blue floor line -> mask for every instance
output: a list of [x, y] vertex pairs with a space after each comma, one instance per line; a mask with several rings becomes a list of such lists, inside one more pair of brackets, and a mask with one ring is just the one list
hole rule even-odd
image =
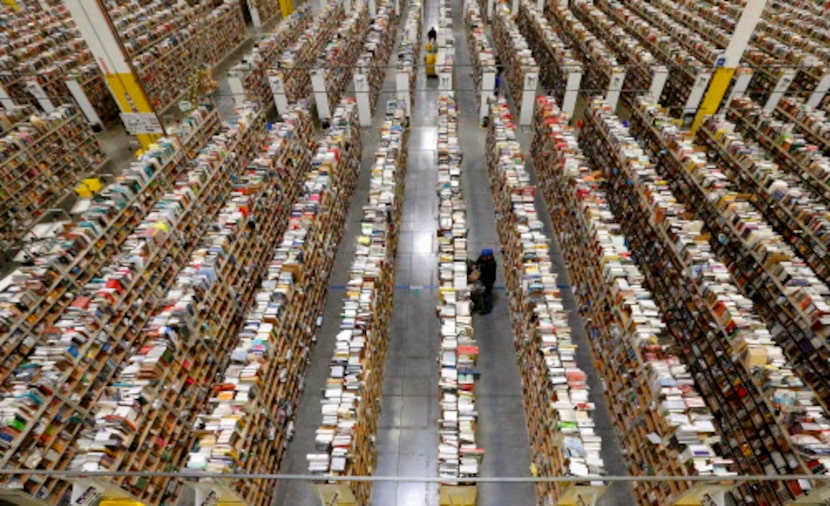
[[[438, 285], [397, 285], [393, 288], [396, 290], [436, 290], [439, 288]], [[330, 290], [344, 290], [346, 285], [331, 285], [327, 288]], [[494, 290], [505, 290], [505, 286], [499, 285], [493, 286]], [[570, 289], [570, 285], [557, 285], [557, 289]]]

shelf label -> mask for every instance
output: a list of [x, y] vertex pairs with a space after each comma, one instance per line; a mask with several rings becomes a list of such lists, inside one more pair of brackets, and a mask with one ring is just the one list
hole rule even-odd
[[80, 84], [74, 79], [66, 79], [65, 84], [77, 103], [79, 107], [87, 119], [88, 123], [95, 125], [102, 125], [103, 124]]
[[357, 102], [360, 125], [366, 127], [371, 126], [372, 122], [372, 116], [370, 104], [369, 88], [366, 75], [357, 72], [353, 77], [356, 101]]
[[701, 71], [692, 87], [683, 111], [684, 114], [695, 114], [698, 108], [711, 79], [711, 71], [706, 70]]
[[649, 94], [654, 101], [659, 101], [668, 78], [669, 73], [667, 68], [661, 65], [653, 68], [652, 73], [652, 80], [649, 91]]
[[808, 106], [817, 108], [830, 88], [830, 71], [825, 71], [820, 81], [815, 89], [806, 103]]
[[125, 128], [130, 135], [149, 134], [164, 134], [164, 130], [157, 117], [154, 113], [127, 113], [121, 112], [121, 118]]
[[0, 84], [0, 105], [6, 109], [13, 110], [17, 107], [13, 100], [10, 97], [3, 86]]
[[530, 125], [532, 122], [534, 110], [535, 100], [537, 92], [538, 80], [538, 74], [535, 72], [528, 72], [525, 76], [522, 97], [519, 125], [524, 126]]
[[574, 113], [582, 77], [582, 73], [580, 69], [572, 66], [568, 71], [566, 83], [566, 88], [562, 106], [562, 110], [570, 118]]
[[38, 79], [25, 79], [25, 85], [30, 94], [37, 100], [41, 107], [45, 112], [49, 113], [55, 110], [54, 106], [37, 80]]
[[96, 504], [105, 497], [104, 496], [103, 492], [91, 484], [86, 484], [86, 486], [78, 487], [80, 486], [73, 486], [71, 496], [71, 506], [91, 506]]
[[623, 68], [614, 68], [612, 71], [606, 95], [606, 100], [612, 109], [615, 110], [621, 93], [626, 74], [626, 70]]
[[748, 68], [739, 69], [736, 75], [732, 89], [728, 98], [724, 105], [728, 106], [731, 103], [733, 99], [744, 95], [748, 88], [754, 74], [752, 70]]
[[[325, 71], [321, 69], [315, 69], [311, 71], [311, 80], [313, 92], [318, 114], [318, 119], [323, 120], [327, 120], [331, 118], [329, 99], [325, 79]], [[349, 3], [348, 1], [344, 3]]]
[[778, 103], [792, 83], [794, 79], [796, 71], [793, 69], [785, 69], [782, 73], [775, 87], [763, 109], [765, 112], [770, 113], [776, 108]]
[[268, 78], [271, 91], [272, 92], [276, 108], [278, 115], [287, 111], [288, 107], [288, 101], [285, 93], [284, 84], [280, 75], [269, 75]]

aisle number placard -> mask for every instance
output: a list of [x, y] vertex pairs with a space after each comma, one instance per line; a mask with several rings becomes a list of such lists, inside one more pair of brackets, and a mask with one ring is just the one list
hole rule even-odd
[[130, 135], [147, 134], [164, 134], [164, 130], [157, 117], [154, 113], [125, 113], [121, 112], [121, 118], [125, 128]]

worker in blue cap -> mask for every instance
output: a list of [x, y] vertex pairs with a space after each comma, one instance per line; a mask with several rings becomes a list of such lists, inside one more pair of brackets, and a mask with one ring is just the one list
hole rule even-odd
[[496, 262], [494, 257], [493, 250], [489, 248], [482, 249], [480, 256], [476, 262], [477, 269], [480, 274], [479, 281], [484, 285], [483, 306], [480, 314], [485, 315], [490, 313], [492, 309], [492, 292], [496, 277]]

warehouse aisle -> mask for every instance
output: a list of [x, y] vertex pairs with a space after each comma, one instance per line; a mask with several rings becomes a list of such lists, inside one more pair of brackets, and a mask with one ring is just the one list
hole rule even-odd
[[[437, 93], [435, 80], [426, 80], [423, 69], [419, 69], [411, 121], [406, 189], [398, 254], [396, 289], [384, 377], [382, 407], [377, 441], [378, 461], [376, 474], [380, 476], [437, 477], [439, 389], [438, 382], [439, 322], [435, 312], [437, 301], [437, 243], [436, 236], [438, 201], [436, 190]], [[437, 506], [438, 484], [379, 482], [374, 485], [372, 503], [376, 506]], [[425, 0], [424, 7], [422, 41], [426, 41], [428, 29], [437, 25], [438, 0]]]
[[[486, 129], [479, 127], [475, 94], [472, 90], [471, 68], [464, 21], [463, 1], [456, 0], [453, 10], [456, 53], [456, 60], [460, 67], [456, 74], [456, 99], [460, 108], [460, 142], [464, 157], [462, 168], [464, 194], [470, 211], [468, 215], [470, 230], [469, 252], [476, 257], [482, 248], [492, 248], [496, 253], [498, 268], [493, 310], [490, 315], [474, 317], [475, 334], [480, 348], [478, 367], [481, 373], [476, 392], [479, 411], [478, 442], [486, 452], [481, 475], [485, 477], [529, 477], [531, 458], [527, 426], [522, 399], [522, 385], [516, 361], [507, 297], [503, 289], [505, 279], [493, 203], [485, 160]], [[479, 506], [530, 506], [536, 504], [535, 488], [531, 483], [482, 483], [479, 487]]]
[[[308, 474], [306, 455], [315, 451], [315, 433], [321, 422], [320, 402], [329, 372], [329, 365], [340, 323], [340, 317], [343, 301], [344, 288], [356, 249], [362, 206], [367, 203], [371, 171], [378, 142], [378, 129], [383, 122], [386, 101], [395, 97], [386, 91], [395, 89], [394, 71], [388, 71], [373, 120], [373, 127], [361, 130], [362, 152], [362, 162], [357, 187], [352, 197], [346, 221], [344, 236], [338, 249], [329, 282], [329, 292], [322, 316], [322, 324], [317, 333], [317, 342], [312, 352], [305, 379], [305, 388], [300, 399], [295, 418], [295, 434], [285, 453], [280, 470], [284, 474]], [[320, 506], [320, 500], [309, 483], [301, 481], [287, 481], [277, 483], [273, 499], [273, 505], [308, 506]], [[404, 234], [401, 234], [401, 246], [405, 245]], [[396, 49], [400, 35], [399, 29], [396, 42]], [[396, 54], [394, 50], [391, 57], [393, 62]], [[404, 25], [401, 19], [399, 26]]]

